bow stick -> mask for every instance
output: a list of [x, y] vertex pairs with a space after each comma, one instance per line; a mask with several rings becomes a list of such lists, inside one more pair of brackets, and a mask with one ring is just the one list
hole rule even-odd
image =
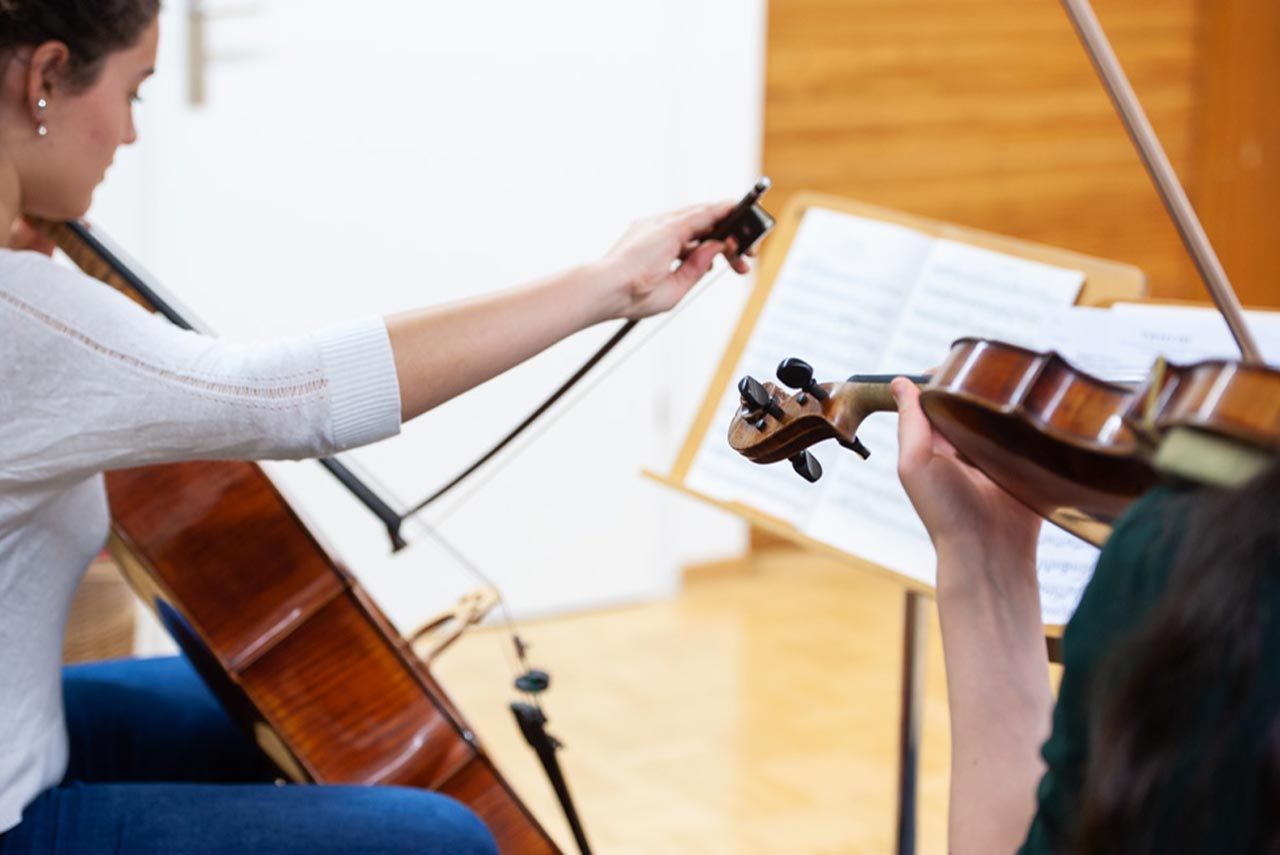
[[1247, 325], [1242, 308], [1213, 247], [1088, 0], [1062, 0], [1063, 5], [1151, 178], [1217, 308], [1223, 316], [1239, 348], [1245, 363], [1263, 364], [1261, 352]]

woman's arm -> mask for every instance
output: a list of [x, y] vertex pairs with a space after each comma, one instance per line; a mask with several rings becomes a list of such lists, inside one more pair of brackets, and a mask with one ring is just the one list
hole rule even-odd
[[[639, 318], [670, 309], [710, 269], [716, 255], [727, 250], [726, 244], [710, 241], [693, 246], [694, 241], [707, 234], [718, 219], [732, 210], [732, 202], [687, 209], [636, 224], [604, 259], [516, 289], [449, 306], [412, 311], [387, 317], [387, 325], [399, 381], [403, 421], [414, 417], [503, 372], [574, 332], [610, 318]], [[733, 267], [741, 273], [748, 269], [742, 260], [727, 252]]]
[[891, 386], [899, 406], [899, 475], [938, 552], [937, 593], [948, 685], [952, 746], [949, 829], [949, 849], [952, 855], [1001, 855], [1014, 852], [1025, 838], [1036, 806], [1035, 789], [1045, 769], [1037, 751], [1049, 733], [1053, 700], [1049, 682], [1034, 560], [1040, 519], [959, 458], [946, 440], [935, 434], [920, 407], [918, 388], [901, 378]]

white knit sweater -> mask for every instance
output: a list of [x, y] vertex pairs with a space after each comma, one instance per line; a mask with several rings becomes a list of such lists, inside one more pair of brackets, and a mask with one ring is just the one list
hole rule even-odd
[[259, 345], [239, 344], [183, 331], [143, 310], [108, 287], [35, 253], [0, 250], [0, 833], [16, 825], [26, 804], [61, 779], [67, 763], [67, 741], [61, 700], [60, 663], [68, 604], [81, 576], [106, 539], [109, 524], [103, 470], [187, 459], [263, 459], [320, 456], [395, 434], [401, 421], [398, 383], [384, 321], [372, 318], [301, 338]]

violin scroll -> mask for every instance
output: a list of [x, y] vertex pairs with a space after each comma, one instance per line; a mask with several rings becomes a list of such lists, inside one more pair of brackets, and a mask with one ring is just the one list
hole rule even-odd
[[[743, 377], [738, 384], [741, 404], [729, 428], [730, 446], [753, 462], [764, 464], [790, 460], [796, 472], [810, 482], [818, 480], [822, 472], [820, 464], [806, 449], [829, 438], [866, 459], [871, 453], [856, 435], [863, 420], [874, 412], [896, 411], [896, 405], [887, 387], [893, 376], [856, 376], [843, 383], [820, 383], [815, 380], [812, 366], [795, 357], [783, 360], [778, 366], [777, 375], [782, 384], [797, 391], [787, 394], [770, 382], [762, 382], [750, 376]], [[910, 378], [923, 384], [927, 378]]]

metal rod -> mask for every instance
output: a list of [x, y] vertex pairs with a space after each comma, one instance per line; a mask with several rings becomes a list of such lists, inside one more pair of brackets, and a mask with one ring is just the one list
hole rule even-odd
[[927, 623], [924, 598], [917, 592], [908, 590], [905, 597], [903, 640], [903, 659], [899, 754], [897, 855], [914, 855], [917, 823], [916, 819], [919, 756], [924, 707], [924, 681], [926, 666]]
[[1223, 316], [1246, 362], [1262, 364], [1261, 353], [1247, 326], [1243, 311], [1218, 257], [1105, 34], [1088, 0], [1061, 0], [1131, 138], [1204, 282], [1215, 304]]

